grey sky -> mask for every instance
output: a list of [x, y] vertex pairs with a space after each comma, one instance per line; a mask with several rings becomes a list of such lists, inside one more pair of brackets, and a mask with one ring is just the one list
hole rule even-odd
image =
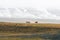
[[50, 8], [48, 7], [59, 8], [60, 6], [60, 0], [0, 0], [0, 6], [3, 7], [31, 7], [40, 9], [43, 8]]
[[32, 18], [37, 19], [51, 19], [60, 20], [60, 0], [0, 0], [0, 18], [31, 18], [34, 19]]

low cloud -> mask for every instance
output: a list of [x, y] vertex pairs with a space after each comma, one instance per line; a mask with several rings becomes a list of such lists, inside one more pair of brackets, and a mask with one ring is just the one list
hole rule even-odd
[[56, 13], [60, 13], [58, 9], [57, 11], [55, 10], [46, 10], [48, 9], [39, 10], [32, 8], [0, 8], [0, 19], [1, 17], [4, 18], [28, 18], [41, 19], [55, 19], [59, 20], [60, 18], [60, 16], [57, 15], [60, 15]]

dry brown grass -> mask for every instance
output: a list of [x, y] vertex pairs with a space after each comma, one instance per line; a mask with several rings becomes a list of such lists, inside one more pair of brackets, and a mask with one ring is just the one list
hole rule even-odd
[[[40, 38], [0, 38], [0, 40], [44, 40], [46, 39]], [[49, 40], [48, 38], [47, 40]]]
[[0, 26], [26, 26], [37, 27], [43, 27], [54, 28], [60, 28], [60, 24], [54, 24], [42, 23], [44, 24], [38, 23], [16, 23], [4, 22], [0, 22]]

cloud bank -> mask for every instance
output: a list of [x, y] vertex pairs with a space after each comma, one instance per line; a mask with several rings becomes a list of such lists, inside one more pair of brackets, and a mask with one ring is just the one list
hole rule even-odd
[[[60, 11], [60, 10], [54, 10], [50, 9], [52, 10], [43, 9], [39, 10], [32, 8], [0, 8], [0, 18], [30, 18], [43, 19], [55, 19], [60, 20], [59, 12], [60, 14], [60, 12], [57, 11]], [[58, 13], [58, 14], [57, 15], [57, 13]]]

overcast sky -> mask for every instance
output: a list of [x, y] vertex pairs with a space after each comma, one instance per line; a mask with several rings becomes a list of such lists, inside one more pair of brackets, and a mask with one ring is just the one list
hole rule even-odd
[[60, 0], [0, 0], [0, 7], [29, 7], [41, 9], [42, 8], [50, 8], [48, 7], [52, 8], [50, 7], [55, 8], [60, 8]]
[[[29, 17], [30, 18], [31, 17], [31, 18], [38, 18], [41, 19], [42, 17], [43, 19], [49, 19], [50, 18], [50, 19], [59, 19], [60, 20], [60, 0], [0, 0], [0, 17], [8, 17], [9, 18], [10, 17], [11, 18], [11, 17], [14, 17], [14, 18]], [[10, 12], [10, 9], [7, 8], [14, 8], [14, 9], [12, 9], [12, 11], [14, 10], [14, 13], [13, 14]], [[23, 9], [25, 12], [24, 14], [23, 11], [21, 11], [21, 9], [18, 8], [27, 8], [27, 9]], [[28, 8], [32, 8], [32, 11], [29, 9]], [[4, 10], [3, 8], [5, 8]], [[15, 9], [16, 7], [17, 9]], [[36, 9], [38, 9], [37, 11]], [[35, 8], [35, 11], [34, 8]], [[5, 10], [7, 10], [5, 11]], [[1, 8], [2, 8], [2, 9]], [[59, 10], [58, 9], [59, 9]], [[1, 10], [2, 10], [2, 11]], [[16, 11], [15, 11], [16, 10]], [[29, 11], [28, 10], [29, 10]], [[7, 11], [7, 12], [6, 11]], [[18, 11], [18, 12], [17, 12]], [[27, 12], [28, 11], [28, 12]]]

